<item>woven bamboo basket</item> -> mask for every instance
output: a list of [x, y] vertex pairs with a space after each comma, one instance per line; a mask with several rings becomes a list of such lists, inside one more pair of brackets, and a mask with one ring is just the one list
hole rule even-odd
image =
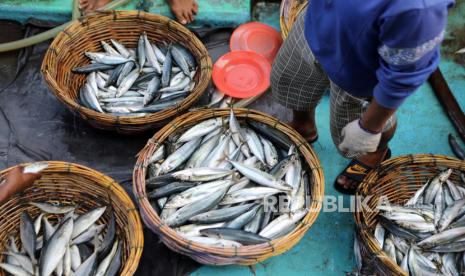
[[[0, 252], [4, 252], [8, 242], [8, 235], [15, 235], [19, 246], [19, 224], [21, 212], [26, 211], [34, 218], [39, 214], [39, 209], [30, 205], [29, 202], [44, 202], [70, 204], [78, 204], [79, 206], [75, 213], [81, 214], [93, 208], [103, 206], [111, 207], [115, 216], [117, 233], [119, 239], [123, 241], [123, 253], [122, 266], [118, 275], [133, 275], [137, 269], [143, 248], [143, 237], [142, 224], [136, 208], [128, 195], [121, 186], [110, 177], [84, 166], [75, 164], [54, 161], [49, 163], [49, 167], [42, 172], [42, 178], [35, 182], [33, 186], [14, 196], [0, 207]], [[109, 212], [105, 212], [100, 222], [107, 222], [109, 218]], [[11, 168], [0, 172], [0, 180], [11, 170]], [[5, 256], [1, 253], [0, 262], [4, 261]], [[0, 271], [0, 276], [6, 275]]]
[[427, 181], [442, 171], [451, 167], [454, 171], [450, 178], [456, 183], [460, 183], [460, 170], [465, 172], [465, 162], [451, 157], [436, 155], [424, 155], [410, 155], [393, 158], [382, 163], [379, 169], [370, 173], [361, 184], [357, 192], [357, 196], [361, 201], [368, 196], [373, 196], [366, 201], [369, 208], [361, 208], [357, 205], [357, 209], [354, 215], [358, 234], [360, 238], [360, 243], [363, 260], [366, 266], [377, 275], [408, 275], [384, 253], [377, 243], [374, 237], [374, 230], [377, 223], [377, 218], [378, 212], [376, 208], [381, 196], [388, 198], [390, 204], [403, 204], [411, 198], [417, 190], [423, 186]]
[[163, 223], [157, 213], [151, 206], [146, 194], [145, 183], [147, 164], [150, 157], [159, 146], [171, 135], [210, 118], [221, 117], [227, 118], [230, 113], [229, 109], [210, 109], [188, 113], [179, 117], [159, 131], [148, 143], [140, 153], [133, 175], [133, 188], [139, 204], [142, 218], [148, 228], [160, 236], [161, 240], [170, 248], [175, 251], [188, 256], [201, 263], [212, 265], [251, 265], [262, 261], [273, 256], [283, 253], [297, 244], [316, 219], [321, 208], [324, 192], [324, 176], [319, 160], [312, 148], [295, 130], [264, 113], [247, 109], [234, 109], [235, 115], [240, 120], [255, 120], [266, 124], [284, 133], [296, 144], [301, 156], [305, 159], [307, 171], [312, 173], [310, 177], [312, 201], [309, 205], [309, 212], [296, 229], [287, 235], [274, 240], [268, 243], [236, 248], [218, 248], [210, 247], [184, 239], [175, 231]]
[[282, 0], [280, 8], [280, 24], [282, 39], [286, 39], [294, 23], [297, 19], [298, 15], [306, 8], [308, 4], [308, 0]]
[[[206, 89], [210, 81], [212, 67], [209, 55], [205, 47], [199, 39], [185, 27], [175, 21], [163, 16], [137, 11], [111, 11], [94, 14], [72, 24], [57, 36], [48, 50], [43, 61], [41, 70], [47, 83], [57, 98], [73, 111], [96, 128], [116, 131], [120, 133], [130, 134], [142, 132], [154, 128], [160, 128], [176, 116], [188, 109], [199, 99]], [[85, 81], [86, 76], [81, 74], [75, 74], [71, 72], [72, 68], [89, 64], [88, 58], [84, 56], [84, 51], [103, 51], [99, 41], [107, 41], [111, 38], [118, 40], [128, 47], [136, 47], [139, 36], [145, 30], [150, 41], [162, 41], [179, 43], [191, 51], [198, 64], [197, 71], [194, 77], [195, 87], [187, 98], [182, 102], [178, 106], [142, 117], [115, 116], [97, 112], [80, 105], [78, 101], [79, 88]]]

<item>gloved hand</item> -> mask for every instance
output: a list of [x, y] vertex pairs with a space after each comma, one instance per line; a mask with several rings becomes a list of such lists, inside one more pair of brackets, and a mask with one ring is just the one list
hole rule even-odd
[[343, 139], [340, 145], [339, 144], [339, 149], [344, 152], [348, 152], [353, 154], [360, 155], [376, 151], [380, 142], [381, 138], [381, 133], [377, 133], [371, 132], [362, 128], [360, 124], [360, 120], [358, 119], [351, 122], [345, 126], [342, 130], [342, 135]]

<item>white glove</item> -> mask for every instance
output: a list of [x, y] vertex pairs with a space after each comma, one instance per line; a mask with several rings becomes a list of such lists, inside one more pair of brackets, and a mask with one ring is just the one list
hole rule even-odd
[[379, 145], [381, 138], [381, 133], [371, 133], [366, 130], [362, 129], [359, 118], [356, 120], [351, 122], [345, 126], [342, 130], [341, 134], [343, 139], [338, 148], [343, 152], [348, 152], [357, 155], [363, 155], [367, 153], [374, 152], [376, 151]]

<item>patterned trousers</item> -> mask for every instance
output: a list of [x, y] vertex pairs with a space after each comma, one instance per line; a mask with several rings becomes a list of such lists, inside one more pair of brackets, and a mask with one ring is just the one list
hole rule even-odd
[[[331, 135], [336, 148], [342, 141], [341, 131], [347, 124], [359, 118], [368, 108], [370, 104], [370, 99], [354, 97], [349, 93], [345, 91], [329, 80], [326, 74], [314, 56], [305, 38], [304, 32], [305, 10], [299, 16], [282, 46], [273, 64], [271, 75], [271, 86], [274, 99], [282, 105], [296, 111], [310, 111], [315, 109], [327, 89], [330, 88], [330, 123]], [[385, 125], [384, 132], [389, 130], [396, 124], [396, 119], [394, 115]], [[356, 157], [354, 154], [340, 152], [342, 155], [348, 158], [352, 158]]]

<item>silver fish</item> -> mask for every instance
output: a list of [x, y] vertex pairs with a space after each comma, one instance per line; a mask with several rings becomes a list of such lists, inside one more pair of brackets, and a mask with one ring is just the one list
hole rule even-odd
[[[145, 32], [142, 36], [144, 41], [145, 51], [147, 59], [151, 65], [151, 66], [155, 68], [156, 72], [159, 74], [163, 73], [159, 64], [153, 48], [152, 47], [151, 43], [149, 41], [146, 33]], [[142, 65], [141, 68], [143, 67]]]
[[129, 59], [119, 56], [112, 56], [105, 53], [99, 53], [85, 52], [85, 55], [92, 60], [97, 61], [95, 62], [105, 64], [112, 65], [116, 65], [128, 62], [130, 60]]
[[186, 143], [181, 147], [169, 156], [166, 159], [161, 165], [160, 168], [160, 173], [164, 174], [172, 171], [175, 169], [191, 156], [196, 149], [197, 149], [200, 144], [201, 140], [197, 138]]
[[262, 230], [260, 231], [259, 235], [268, 238], [272, 239], [282, 235], [290, 230], [294, 229], [296, 225], [309, 211], [302, 209], [289, 215], [287, 214], [282, 215], [274, 220], [270, 223]]
[[39, 173], [44, 170], [48, 168], [49, 165], [48, 162], [37, 162], [33, 163], [24, 167], [23, 172], [24, 173]]
[[242, 244], [238, 242], [230, 240], [221, 239], [213, 237], [205, 237], [189, 236], [187, 238], [194, 242], [200, 243], [203, 244], [214, 247], [220, 247], [224, 248], [229, 247], [238, 247], [242, 246]]
[[117, 92], [116, 97], [120, 97], [129, 91], [129, 90], [137, 79], [140, 73], [140, 72], [139, 68], [137, 68], [132, 71], [121, 81], [121, 85], [118, 87], [118, 91]]
[[96, 252], [95, 252], [83, 262], [74, 273], [75, 276], [84, 276], [93, 275], [91, 274], [94, 268], [96, 261]]
[[146, 60], [145, 45], [145, 43], [142, 35], [139, 37], [137, 49], [137, 53], [139, 65], [140, 68], [143, 68]]
[[198, 214], [200, 214], [210, 209], [218, 204], [222, 199], [226, 193], [229, 187], [226, 187], [211, 194], [203, 199], [197, 201], [187, 205], [183, 207], [178, 210], [172, 215], [165, 220], [165, 223], [170, 226], [176, 226], [181, 224], [185, 222], [190, 218]]
[[269, 174], [254, 168], [246, 166], [237, 162], [230, 161], [237, 170], [245, 176], [258, 184], [265, 186], [282, 190], [287, 191], [292, 190], [292, 187], [291, 187], [283, 181], [275, 178]]
[[221, 118], [217, 118], [213, 119], [210, 119], [202, 122], [192, 127], [188, 130], [184, 132], [178, 140], [177, 142], [179, 143], [183, 142], [187, 142], [193, 139], [195, 139], [205, 135], [217, 129], [222, 126], [222, 122]]
[[46, 276], [51, 275], [54, 270], [62, 259], [65, 254], [66, 249], [67, 245], [70, 241], [73, 230], [74, 223], [72, 219], [68, 219], [62, 223], [55, 232], [47, 243], [45, 248], [43, 250], [40, 261], [40, 275]]
[[261, 206], [262, 205], [258, 205], [240, 215], [227, 223], [225, 227], [235, 229], [240, 229], [242, 228], [254, 218], [258, 211]]
[[33, 263], [36, 263], [35, 253], [36, 249], [36, 238], [37, 240], [36, 233], [34, 227], [34, 225], [28, 213], [26, 212], [22, 212], [20, 222], [20, 236], [22, 244], [25, 250], [29, 256], [32, 260]]
[[247, 188], [236, 191], [230, 194], [227, 194], [222, 202], [220, 202], [220, 205], [226, 205], [255, 200], [259, 199], [263, 199], [272, 195], [277, 194], [282, 192], [282, 190], [266, 187], [254, 187], [252, 188]]
[[199, 181], [204, 182], [219, 179], [232, 174], [232, 171], [226, 169], [222, 169], [208, 168], [200, 167], [202, 168], [195, 168], [182, 170], [171, 174], [174, 178], [185, 181]]
[[33, 275], [29, 273], [22, 268], [18, 266], [4, 263], [0, 263], [0, 268], [1, 268], [7, 272], [15, 276], [28, 276]]
[[74, 221], [74, 226], [71, 237], [74, 239], [75, 238], [85, 231], [93, 224], [102, 216], [106, 209], [106, 207], [99, 207], [81, 215]]
[[120, 54], [122, 56], [126, 58], [128, 58], [130, 56], [130, 52], [120, 43], [117, 41], [113, 39], [110, 39], [110, 40], [113, 45], [117, 50]]

